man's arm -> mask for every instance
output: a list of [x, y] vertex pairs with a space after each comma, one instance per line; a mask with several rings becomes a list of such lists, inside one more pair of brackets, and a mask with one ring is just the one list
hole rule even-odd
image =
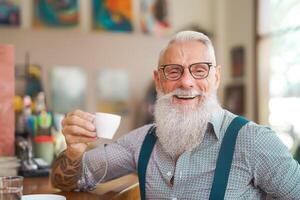
[[95, 128], [92, 122], [93, 122], [94, 117], [92, 114], [79, 110], [75, 111], [67, 114], [67, 115], [62, 122], [62, 132], [65, 138], [67, 146], [66, 150], [60, 154], [53, 164], [51, 177], [51, 181], [54, 187], [56, 187], [66, 191], [74, 190], [78, 187], [77, 183], [81, 176], [82, 166], [82, 157], [87, 148], [87, 144], [96, 140]]
[[252, 161], [253, 165], [254, 183], [255, 186], [259, 187], [266, 192], [272, 194], [272, 198], [281, 199], [299, 199], [300, 195], [300, 165], [293, 158], [286, 147], [276, 135], [276, 133], [270, 130], [262, 129], [261, 133], [256, 135], [254, 143], [251, 151], [254, 159]]
[[53, 186], [61, 189], [65, 191], [70, 191], [78, 188], [77, 184], [79, 179], [80, 179], [82, 168], [82, 155], [84, 154], [78, 154], [80, 155], [67, 151], [63, 151], [57, 158], [54, 162], [52, 167], [52, 171], [51, 180]]

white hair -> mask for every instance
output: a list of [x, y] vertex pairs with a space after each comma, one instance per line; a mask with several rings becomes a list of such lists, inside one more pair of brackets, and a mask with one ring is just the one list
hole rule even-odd
[[161, 62], [161, 60], [167, 48], [172, 44], [178, 42], [199, 41], [206, 46], [210, 57], [211, 57], [213, 66], [214, 65], [216, 65], [216, 61], [214, 48], [211, 41], [208, 36], [200, 32], [192, 31], [182, 31], [180, 32], [179, 32], [172, 37], [168, 43], [161, 51], [159, 55], [159, 65]]

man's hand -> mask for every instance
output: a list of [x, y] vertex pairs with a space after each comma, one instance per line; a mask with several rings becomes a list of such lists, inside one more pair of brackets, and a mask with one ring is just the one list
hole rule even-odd
[[62, 122], [62, 126], [63, 126], [62, 132], [65, 137], [65, 138], [67, 145], [67, 151], [70, 152], [81, 154], [85, 151], [87, 147], [87, 143], [95, 141], [97, 139], [96, 136], [95, 128], [93, 124], [93, 121], [95, 116], [87, 112], [84, 112], [80, 110], [75, 111], [67, 114], [67, 115]]
[[77, 188], [77, 183], [80, 178], [81, 173], [82, 169], [82, 158], [83, 154], [86, 150], [88, 143], [97, 140], [94, 125], [93, 126], [94, 115], [80, 110], [77, 110], [68, 114], [62, 122], [63, 129], [62, 130], [64, 136], [67, 144], [67, 149], [59, 155], [57, 159], [54, 162], [52, 168], [51, 180], [53, 185], [63, 190], [68, 191], [73, 190]]

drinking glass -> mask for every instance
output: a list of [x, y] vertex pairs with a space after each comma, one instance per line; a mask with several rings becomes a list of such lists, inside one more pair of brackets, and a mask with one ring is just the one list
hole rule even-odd
[[5, 177], [0, 177], [0, 200], [21, 200], [22, 196], [23, 188], [23, 177], [21, 176], [3, 176]]

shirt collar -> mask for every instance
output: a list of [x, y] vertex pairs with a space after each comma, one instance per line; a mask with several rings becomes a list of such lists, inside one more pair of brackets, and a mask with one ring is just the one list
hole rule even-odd
[[224, 116], [224, 112], [226, 111], [224, 111], [221, 107], [217, 108], [214, 112], [210, 121], [209, 122], [210, 126], [211, 124], [212, 130], [216, 136], [219, 141], [220, 137], [220, 131], [222, 123]]

